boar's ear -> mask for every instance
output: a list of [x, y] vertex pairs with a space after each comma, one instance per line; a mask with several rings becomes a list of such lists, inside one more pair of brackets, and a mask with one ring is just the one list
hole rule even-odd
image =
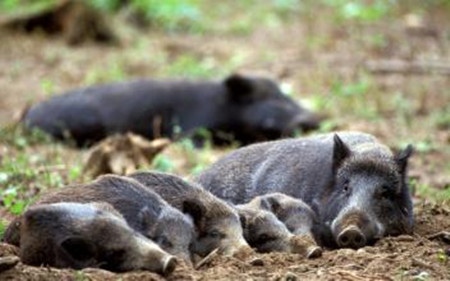
[[161, 212], [161, 208], [156, 208], [158, 207], [152, 208], [148, 208], [150, 207], [146, 206], [140, 210], [138, 214], [138, 223], [139, 221], [143, 231], [144, 230], [149, 229], [152, 224], [157, 220]]
[[238, 74], [233, 74], [227, 78], [224, 82], [227, 88], [230, 99], [234, 101], [241, 102], [251, 101], [253, 97], [253, 81], [250, 79], [245, 77]]
[[261, 208], [274, 213], [278, 213], [277, 212], [280, 207], [280, 204], [276, 198], [272, 197], [261, 198]]
[[77, 261], [87, 261], [95, 258], [96, 254], [96, 248], [94, 244], [86, 238], [79, 236], [72, 236], [65, 239], [60, 243], [60, 247], [73, 259]]
[[401, 174], [404, 174], [406, 170], [409, 157], [412, 155], [413, 151], [413, 147], [410, 143], [405, 149], [401, 151], [394, 157], [395, 161], [399, 167], [399, 170]]
[[204, 205], [198, 200], [194, 199], [188, 199], [183, 202], [183, 213], [190, 215], [193, 219], [195, 225], [197, 226], [201, 223], [200, 222], [206, 213], [206, 209]]
[[344, 159], [346, 159], [351, 153], [350, 149], [347, 146], [337, 134], [335, 134], [333, 139], [334, 143], [333, 154], [332, 164], [333, 172], [335, 173], [336, 171], [342, 163]]

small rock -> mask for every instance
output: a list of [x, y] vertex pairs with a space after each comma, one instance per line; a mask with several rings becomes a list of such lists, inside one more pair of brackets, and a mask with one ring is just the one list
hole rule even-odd
[[338, 253], [341, 255], [346, 256], [352, 256], [356, 251], [353, 249], [345, 248], [341, 248], [343, 249], [338, 249]]
[[290, 266], [289, 269], [290, 269], [297, 272], [302, 273], [308, 272], [310, 270], [308, 265], [304, 264], [300, 264], [302, 265]]
[[10, 269], [16, 266], [20, 260], [17, 256], [9, 256], [5, 257], [0, 257], [0, 272], [2, 272]]
[[259, 258], [256, 258], [252, 260], [251, 259], [250, 264], [253, 266], [264, 266], [265, 264], [263, 260]]
[[86, 274], [91, 274], [100, 275], [103, 277], [114, 278], [114, 273], [103, 269], [97, 268], [85, 268], [80, 271]]
[[357, 250], [356, 253], [359, 254], [366, 254], [367, 252], [365, 249], [361, 248]]
[[297, 275], [293, 274], [295, 273], [290, 272], [286, 272], [285, 276], [284, 277], [284, 281], [297, 281], [298, 279]]

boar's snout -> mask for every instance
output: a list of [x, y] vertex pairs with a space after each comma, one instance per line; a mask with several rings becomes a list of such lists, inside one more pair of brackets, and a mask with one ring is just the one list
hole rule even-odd
[[160, 248], [160, 247], [149, 240], [139, 246], [147, 248], [142, 254], [144, 255], [143, 259], [138, 256], [140, 255], [135, 255], [135, 259], [144, 263], [139, 266], [137, 263], [133, 268], [138, 268], [158, 273], [164, 276], [166, 276], [173, 272], [176, 267], [178, 263], [177, 259], [173, 255], [169, 254]]
[[172, 273], [175, 269], [178, 263], [175, 257], [171, 256], [168, 256], [163, 263], [163, 265], [161, 273], [164, 276], [166, 276]]
[[231, 256], [242, 259], [254, 253], [254, 251], [249, 245], [245, 243], [246, 244], [240, 244], [242, 245], [227, 251], [223, 253], [226, 255]]
[[285, 131], [284, 134], [290, 134], [294, 132], [296, 130], [300, 129], [303, 131], [308, 131], [313, 130], [318, 128], [322, 118], [313, 113], [309, 112], [305, 112], [296, 116], [291, 120], [287, 126]]
[[322, 248], [318, 246], [313, 238], [309, 235], [303, 235], [305, 234], [301, 235], [293, 235], [290, 240], [291, 248], [291, 252], [294, 253], [302, 254], [304, 256], [309, 259], [317, 258], [321, 256], [322, 254]]
[[351, 225], [346, 228], [338, 234], [337, 238], [337, 242], [339, 246], [339, 247], [348, 248], [353, 248], [355, 249], [360, 248], [366, 245], [366, 238], [362, 232], [357, 226], [353, 225]]

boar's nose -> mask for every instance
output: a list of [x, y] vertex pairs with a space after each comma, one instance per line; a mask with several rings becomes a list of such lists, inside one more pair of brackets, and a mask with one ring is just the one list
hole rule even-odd
[[244, 244], [237, 248], [236, 249], [236, 250], [231, 253], [231, 256], [241, 259], [243, 259], [254, 253], [253, 249], [248, 245]]
[[353, 226], [349, 226], [342, 231], [341, 232], [338, 236], [337, 238], [337, 242], [340, 247], [353, 248], [357, 249], [363, 247], [366, 243], [366, 239], [364, 235], [361, 231], [357, 226], [351, 225]]
[[176, 267], [178, 262], [177, 261], [175, 257], [171, 256], [167, 257], [163, 264], [163, 266], [161, 274], [164, 276], [166, 276], [170, 274], [174, 271]]
[[309, 259], [317, 258], [321, 256], [322, 254], [322, 249], [315, 242], [313, 238], [309, 235], [294, 235], [290, 240], [291, 248], [291, 252], [294, 253], [298, 253], [303, 255]]
[[318, 116], [315, 114], [308, 112], [304, 112], [306, 113], [300, 114], [298, 115], [291, 120], [288, 125], [285, 133], [289, 133], [292, 132], [297, 129], [301, 129], [305, 131], [313, 130], [318, 128], [321, 120], [322, 118]]
[[312, 259], [317, 258], [322, 256], [322, 248], [318, 246], [310, 246], [307, 248], [307, 252], [306, 256], [308, 259]]

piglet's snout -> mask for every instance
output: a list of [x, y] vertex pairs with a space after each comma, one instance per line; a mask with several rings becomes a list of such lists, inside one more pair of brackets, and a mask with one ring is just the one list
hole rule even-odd
[[175, 257], [171, 256], [169, 256], [164, 260], [162, 269], [161, 274], [165, 276], [166, 276], [172, 273], [175, 269], [178, 263]]

